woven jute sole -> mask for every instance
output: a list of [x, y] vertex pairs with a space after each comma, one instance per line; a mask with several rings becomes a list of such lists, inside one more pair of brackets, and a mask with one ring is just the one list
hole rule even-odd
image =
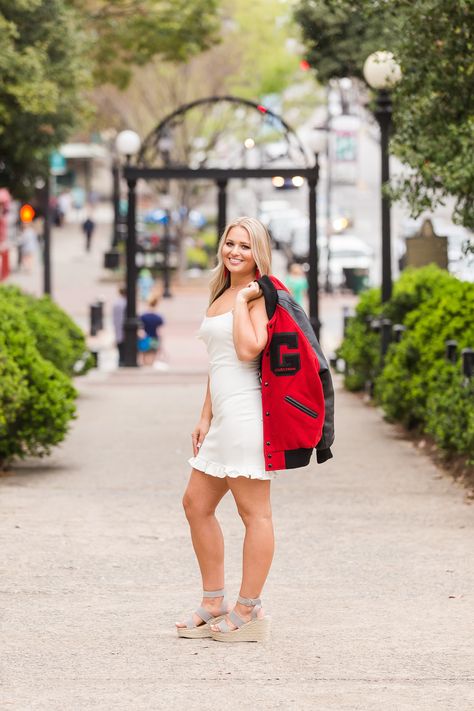
[[248, 622], [238, 629], [225, 633], [210, 631], [213, 639], [217, 641], [230, 643], [239, 642], [265, 642], [269, 637], [271, 623], [269, 615], [265, 617]]

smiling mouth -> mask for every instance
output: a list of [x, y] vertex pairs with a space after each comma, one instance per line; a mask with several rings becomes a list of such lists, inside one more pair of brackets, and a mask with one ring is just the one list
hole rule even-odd
[[229, 257], [229, 261], [232, 263], [239, 263], [239, 264], [243, 262], [244, 261], [240, 259], [230, 258]]

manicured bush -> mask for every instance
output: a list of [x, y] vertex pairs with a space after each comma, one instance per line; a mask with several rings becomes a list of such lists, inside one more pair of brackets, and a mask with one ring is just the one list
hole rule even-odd
[[[93, 361], [88, 351], [83, 332], [69, 316], [47, 296], [38, 299], [23, 292], [15, 286], [1, 286], [0, 291], [3, 297], [16, 308], [19, 318], [24, 319], [29, 327], [34, 338], [35, 344], [42, 356], [51, 362], [60, 370], [69, 375], [83, 374], [93, 366]], [[84, 363], [78, 371], [74, 366], [80, 361]]]
[[405, 322], [407, 330], [400, 344], [394, 345], [388, 351], [383, 371], [377, 378], [375, 391], [377, 400], [381, 403], [389, 419], [399, 420], [409, 428], [425, 425], [427, 400], [430, 394], [439, 387], [438, 378], [444, 364], [445, 344], [446, 340], [451, 339], [458, 341], [459, 349], [474, 344], [474, 285], [450, 277], [444, 281], [442, 290], [434, 289], [426, 300], [406, 315]]
[[371, 289], [363, 293], [356, 308], [356, 315], [349, 320], [347, 327], [346, 336], [336, 355], [345, 361], [346, 367], [344, 376], [346, 388], [352, 391], [363, 390], [366, 384], [374, 380], [380, 369], [380, 337], [370, 328], [370, 322], [380, 311], [380, 289]]
[[436, 387], [431, 388], [426, 400], [426, 414], [425, 431], [432, 436], [440, 448], [448, 452], [457, 452], [468, 456], [470, 465], [474, 465], [474, 379], [464, 379], [460, 373], [459, 365], [445, 363], [439, 370], [436, 382]]
[[18, 309], [4, 289], [0, 290], [0, 467], [4, 467], [10, 460], [16, 457], [22, 458], [29, 455], [42, 456], [48, 454], [53, 446], [63, 440], [69, 426], [70, 420], [74, 417], [76, 392], [68, 376], [59, 371], [53, 364], [42, 357], [36, 347], [35, 337], [30, 329], [22, 311]]
[[[461, 281], [432, 265], [418, 270], [407, 270], [394, 286], [393, 295], [390, 301], [381, 306], [378, 290], [372, 290], [363, 295], [347, 329], [346, 336], [337, 354], [346, 362], [345, 385], [350, 390], [362, 390], [368, 381], [374, 384], [375, 397], [389, 419], [402, 422], [405, 426], [429, 433], [440, 447], [448, 452], [465, 454], [474, 462], [474, 382], [463, 382], [460, 362], [455, 366], [445, 361], [445, 341], [451, 339], [458, 341], [458, 353], [465, 347], [474, 347], [474, 284]], [[370, 330], [370, 317], [390, 318], [393, 323], [404, 323], [406, 330], [400, 343], [391, 343], [383, 363], [380, 354], [380, 335]]]

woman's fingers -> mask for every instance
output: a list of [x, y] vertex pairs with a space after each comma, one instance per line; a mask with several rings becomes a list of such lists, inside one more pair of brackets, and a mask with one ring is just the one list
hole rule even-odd
[[192, 434], [193, 454], [194, 456], [198, 456], [197, 455], [206, 435], [199, 430], [195, 430]]
[[199, 434], [197, 431], [193, 431], [192, 435], [193, 455], [194, 456], [196, 456], [198, 451], [198, 445], [197, 447]]

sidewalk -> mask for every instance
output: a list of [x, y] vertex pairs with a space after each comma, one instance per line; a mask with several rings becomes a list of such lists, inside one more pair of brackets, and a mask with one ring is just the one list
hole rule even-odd
[[[199, 602], [200, 582], [180, 501], [188, 477], [189, 436], [202, 400], [205, 379], [200, 374], [183, 382], [157, 375], [153, 384], [130, 377], [122, 383], [112, 375], [100, 382], [86, 379], [80, 383], [79, 417], [67, 442], [48, 461], [23, 464], [1, 479], [2, 550], [4, 555], [3, 585], [2, 708], [18, 711], [116, 711], [195, 710], [228, 709], [316, 709], [328, 711], [470, 711], [474, 702], [472, 603], [474, 534], [471, 508], [463, 500], [463, 491], [440, 473], [373, 410], [348, 393], [338, 392], [336, 457], [328, 463], [284, 474], [272, 485], [277, 547], [273, 567], [262, 597], [273, 617], [272, 640], [264, 646], [248, 645], [225, 646], [211, 640], [185, 640], [176, 638], [172, 622]], [[232, 598], [238, 593], [242, 529], [229, 495], [222, 504], [219, 512], [227, 543], [227, 587]]]
[[[332, 711], [469, 711], [474, 707], [473, 594], [474, 524], [464, 492], [382, 419], [378, 411], [338, 388], [335, 459], [281, 475], [272, 485], [277, 549], [262, 601], [273, 616], [272, 637], [266, 645], [225, 645], [209, 640], [178, 640], [173, 621], [199, 604], [200, 581], [180, 500], [189, 473], [190, 435], [201, 405], [205, 386], [205, 348], [191, 335], [205, 304], [205, 292], [197, 290], [166, 303], [176, 316], [168, 338], [182, 359], [170, 373], [125, 369], [115, 372], [96, 372], [79, 381], [79, 415], [66, 442], [49, 459], [21, 464], [0, 479], [0, 546], [3, 553], [1, 708], [23, 711], [133, 711], [276, 709]], [[241, 564], [242, 527], [229, 494], [218, 509], [227, 543], [227, 587], [231, 600], [237, 594]], [[95, 287], [90, 278], [80, 295], [82, 304]], [[71, 303], [80, 318], [80, 307], [72, 298]]]

